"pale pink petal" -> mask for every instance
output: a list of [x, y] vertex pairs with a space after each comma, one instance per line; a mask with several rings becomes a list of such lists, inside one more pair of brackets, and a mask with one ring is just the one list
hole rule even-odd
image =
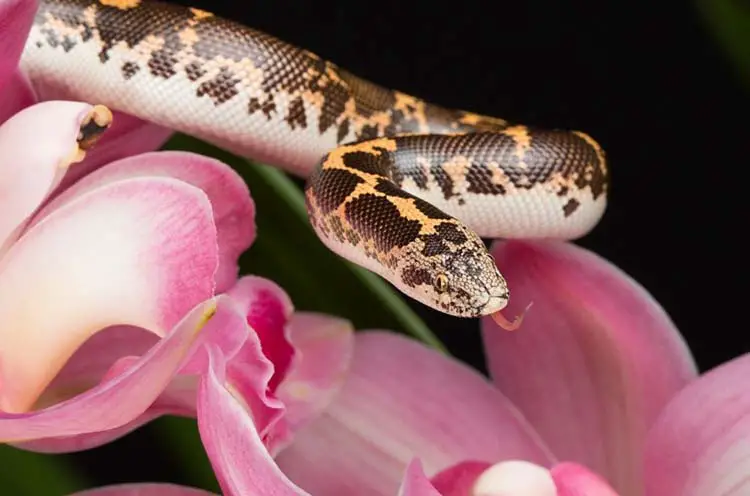
[[739, 496], [750, 494], [750, 398], [750, 354], [745, 354], [710, 371], [685, 388], [670, 402], [649, 434], [645, 459], [647, 496]]
[[6, 98], [5, 84], [17, 68], [19, 59], [24, 47], [37, 7], [37, 2], [33, 0], [0, 0], [0, 32], [2, 36], [0, 40], [0, 94], [0, 98]]
[[11, 116], [25, 108], [35, 103], [36, 99], [33, 91], [25, 76], [19, 71], [15, 71], [8, 79], [0, 90], [0, 125], [11, 117]]
[[218, 348], [207, 345], [203, 348], [208, 354], [208, 367], [201, 379], [198, 398], [198, 425], [202, 441], [220, 484], [225, 494], [240, 495], [303, 495], [307, 494], [292, 483], [279, 468], [263, 444], [249, 412], [225, 386], [225, 361]]
[[642, 483], [641, 458], [646, 432], [668, 400], [696, 375], [696, 368], [680, 335], [664, 311], [642, 287], [607, 261], [571, 243], [555, 241], [511, 241], [497, 243], [492, 250], [499, 267], [508, 280], [511, 303], [506, 313], [509, 318], [521, 313], [529, 303], [533, 303], [519, 329], [513, 332], [504, 331], [486, 317], [482, 322], [488, 365], [494, 381], [507, 397], [517, 405], [559, 458], [582, 463], [604, 475], [624, 494], [635, 494]]
[[319, 415], [328, 405], [338, 392], [343, 384], [351, 364], [354, 342], [354, 329], [349, 321], [321, 314], [303, 313], [295, 313], [290, 323], [290, 338], [295, 350], [294, 358], [289, 373], [276, 391], [276, 395], [283, 403], [286, 409], [284, 420], [288, 433], [278, 439], [275, 449], [281, 449], [284, 444], [292, 439], [292, 434]]
[[350, 374], [340, 392], [322, 415], [298, 432], [292, 444], [278, 455], [277, 460], [292, 480], [313, 494], [357, 494], [362, 496], [392, 494], [397, 491], [407, 464], [415, 457], [420, 458], [428, 475], [433, 474], [462, 460], [495, 461], [510, 458], [526, 459], [542, 464], [551, 464], [551, 457], [528, 423], [509, 401], [475, 370], [411, 339], [390, 332], [357, 332]]
[[183, 181], [200, 189], [207, 195], [210, 202], [217, 231], [220, 261], [216, 277], [216, 293], [223, 292], [236, 282], [238, 270], [237, 259], [255, 240], [255, 209], [246, 184], [238, 174], [224, 163], [206, 156], [182, 151], [164, 151], [146, 153], [121, 159], [91, 173], [49, 202], [35, 217], [34, 222], [38, 222], [51, 212], [81, 195], [109, 183], [137, 177], [169, 177]]
[[165, 178], [123, 180], [97, 189], [58, 209], [24, 235], [0, 262], [0, 336], [0, 404], [5, 412], [18, 412], [27, 410], [76, 349], [97, 331], [118, 324], [142, 327], [162, 336], [195, 305], [213, 294], [213, 277], [218, 261], [214, 227], [208, 200], [200, 190], [183, 182]]
[[216, 304], [212, 299], [196, 307], [165, 337], [121, 374], [71, 399], [42, 410], [24, 414], [0, 414], [0, 442], [19, 443], [47, 438], [73, 436], [116, 429], [132, 421], [145, 412], [170, 382], [192, 348], [202, 329], [215, 312]]
[[471, 494], [471, 490], [478, 477], [492, 465], [488, 462], [468, 461], [462, 461], [445, 469], [434, 475], [431, 479], [431, 483], [439, 492], [443, 496], [466, 496]]
[[9, 239], [17, 229], [36, 209], [59, 180], [64, 170], [69, 164], [74, 153], [78, 148], [76, 140], [83, 120], [92, 108], [89, 104], [69, 102], [46, 102], [29, 107], [16, 114], [0, 126], [0, 209], [3, 213], [0, 217], [0, 254], [8, 248]]
[[59, 190], [66, 189], [82, 177], [110, 162], [127, 157], [157, 150], [168, 140], [173, 133], [171, 129], [165, 128], [121, 112], [114, 111], [112, 126], [108, 131], [87, 154], [83, 162], [79, 165], [70, 169], [61, 182]]
[[248, 323], [258, 336], [265, 356], [274, 364], [274, 374], [269, 380], [269, 388], [272, 392], [284, 378], [295, 351], [286, 334], [286, 325], [293, 308], [291, 301], [286, 293], [277, 285], [270, 280], [259, 277], [248, 276], [239, 280], [227, 293], [239, 306], [246, 316]]
[[[115, 379], [128, 372], [148, 349], [155, 345], [157, 338], [152, 333], [137, 329], [118, 326], [96, 334], [80, 348], [46, 391], [41, 399], [56, 402], [65, 400], [88, 389], [97, 383]], [[128, 423], [113, 429], [60, 438], [44, 438], [20, 444], [23, 449], [50, 453], [78, 451], [95, 447], [118, 438], [162, 415], [175, 415], [195, 417], [199, 374], [207, 367], [205, 352], [197, 352], [187, 358], [177, 374], [145, 412]], [[243, 315], [238, 312], [233, 302], [225, 296], [220, 296], [211, 319], [204, 328], [194, 347], [195, 350], [208, 343], [234, 355], [243, 346], [237, 343], [255, 335], [246, 327]], [[282, 411], [279, 404], [276, 410], [263, 401], [266, 383], [256, 380], [257, 388], [241, 398], [252, 407], [256, 423], [272, 417]], [[257, 353], [261, 360], [265, 361], [258, 347]], [[233, 392], [238, 389], [229, 384]]]
[[81, 491], [70, 495], [71, 496], [212, 496], [214, 493], [195, 488], [167, 483], [133, 483], [129, 484], [125, 484], [109, 486]]
[[[439, 492], [427, 478], [418, 459], [414, 459], [407, 466], [403, 481], [398, 492], [398, 496], [447, 496], [443, 493]], [[465, 493], [460, 496], [469, 496], [469, 493]]]
[[[558, 496], [617, 496], [617, 494], [605, 480], [585, 467], [572, 462], [566, 462], [557, 465], [551, 469], [551, 473], [558, 491]], [[666, 496], [670, 493], [658, 492], [660, 496]]]

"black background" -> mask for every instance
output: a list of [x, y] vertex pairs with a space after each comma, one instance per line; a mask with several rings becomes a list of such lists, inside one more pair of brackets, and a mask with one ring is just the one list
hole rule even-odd
[[[748, 351], [745, 246], [747, 183], [742, 179], [748, 165], [747, 87], [739, 78], [690, 2], [562, 2], [539, 0], [500, 2], [373, 1], [369, 2], [293, 0], [214, 2], [197, 0], [189, 3], [244, 23], [311, 50], [358, 75], [437, 103], [497, 116], [531, 125], [580, 129], [592, 134], [606, 149], [614, 177], [608, 210], [599, 226], [579, 243], [614, 262], [646, 287], [665, 308], [688, 341], [702, 371]], [[158, 448], [152, 443], [150, 426], [108, 446], [71, 456], [100, 478], [110, 480], [180, 480], [180, 476], [169, 473], [169, 447]], [[458, 357], [482, 369], [481, 348], [476, 322], [448, 318], [414, 304], [420, 313]], [[124, 455], [129, 459], [128, 467], [113, 461]]]
[[[246, 24], [313, 51], [362, 77], [443, 105], [480, 112], [531, 125], [580, 129], [592, 134], [607, 151], [614, 179], [608, 209], [599, 227], [579, 242], [615, 263], [646, 287], [668, 312], [686, 338], [703, 371], [747, 350], [750, 340], [741, 321], [745, 292], [741, 280], [744, 229], [747, 225], [743, 183], [740, 179], [750, 157], [746, 126], [740, 127], [748, 106], [746, 90], [692, 4], [603, 2], [557, 2], [550, 0], [518, 2], [439, 2], [426, 0], [361, 2], [290, 0], [260, 2], [180, 1], [203, 8]], [[415, 303], [420, 314], [460, 358], [482, 369], [481, 347], [476, 322], [449, 318]]]

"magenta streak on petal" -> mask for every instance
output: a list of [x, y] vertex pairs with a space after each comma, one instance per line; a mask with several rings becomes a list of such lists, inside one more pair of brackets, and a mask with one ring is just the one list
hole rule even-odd
[[490, 463], [479, 461], [462, 461], [454, 465], [449, 467], [434, 475], [431, 480], [432, 484], [439, 492], [443, 496], [464, 496], [471, 495], [471, 490], [477, 478], [492, 465]]
[[291, 301], [285, 292], [276, 284], [268, 279], [252, 276], [246, 276], [239, 280], [235, 286], [230, 289], [228, 293], [245, 312], [248, 324], [258, 335], [263, 352], [273, 365], [274, 373], [269, 381], [268, 388], [272, 393], [285, 376], [295, 350], [290, 343], [286, 331], [287, 321], [293, 309]]
[[264, 445], [256, 429], [251, 415], [225, 387], [225, 362], [218, 348], [206, 344], [204, 349], [208, 354], [207, 362], [208, 368], [201, 380], [198, 392], [198, 425], [203, 443], [217, 477], [224, 492], [228, 495], [256, 495], [273, 496], [304, 495], [308, 494], [292, 483], [276, 464]]

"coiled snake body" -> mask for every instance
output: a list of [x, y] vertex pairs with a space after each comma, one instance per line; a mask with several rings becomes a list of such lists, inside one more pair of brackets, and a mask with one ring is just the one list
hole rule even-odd
[[74, 99], [98, 103], [209, 141], [246, 157], [278, 166], [293, 174], [307, 178], [305, 196], [311, 223], [321, 240], [336, 253], [379, 274], [409, 296], [448, 314], [465, 317], [495, 314], [508, 303], [508, 287], [480, 238], [576, 238], [588, 233], [604, 212], [609, 178], [603, 151], [594, 140], [582, 132], [534, 129], [478, 114], [444, 108], [363, 80], [308, 51], [201, 10], [142, 0], [42, 0], [20, 63], [34, 85], [47, 87]]

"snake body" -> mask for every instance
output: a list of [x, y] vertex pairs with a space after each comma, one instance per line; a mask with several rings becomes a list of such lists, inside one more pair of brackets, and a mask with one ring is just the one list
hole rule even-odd
[[276, 166], [307, 179], [305, 197], [311, 224], [322, 241], [334, 252], [383, 276], [407, 295], [448, 314], [465, 317], [494, 314], [508, 303], [508, 287], [480, 238], [577, 238], [587, 233], [604, 213], [609, 179], [604, 152], [592, 138], [583, 132], [536, 129], [469, 112], [445, 108], [359, 78], [323, 58], [267, 34], [198, 9], [142, 0], [41, 0], [20, 64], [37, 90], [104, 105], [200, 138], [241, 155]]

